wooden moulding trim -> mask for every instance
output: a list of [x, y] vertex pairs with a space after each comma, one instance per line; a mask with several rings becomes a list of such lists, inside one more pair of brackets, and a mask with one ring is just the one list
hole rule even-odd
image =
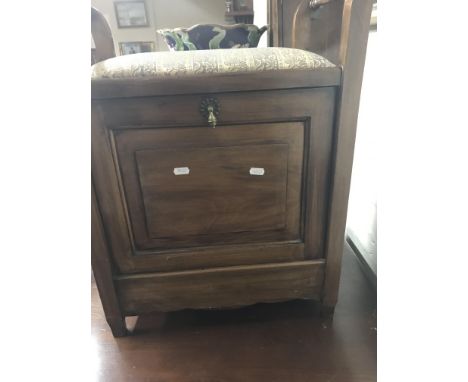
[[285, 263], [247, 266], [238, 266], [198, 270], [119, 276], [115, 278], [122, 307], [126, 315], [132, 315], [154, 311], [172, 311], [186, 308], [201, 309], [235, 307], [249, 305], [261, 302], [275, 302], [293, 299], [319, 299], [324, 276], [325, 260], [314, 260]]
[[182, 271], [193, 269], [208, 268], [266, 263], [276, 263], [290, 261], [298, 261], [304, 259], [304, 244], [300, 242], [287, 242], [279, 244], [278, 243], [239, 245], [231, 245], [227, 247], [219, 246], [172, 250], [153, 252], [149, 251], [141, 252], [134, 257], [135, 267], [127, 273], [150, 272], [168, 272], [177, 270]]
[[91, 87], [92, 99], [100, 99], [157, 96], [189, 94], [200, 94], [220, 92], [250, 91], [263, 90], [320, 87], [339, 86], [341, 82], [341, 67], [326, 68], [305, 70], [275, 71], [247, 73], [238, 73], [230, 75], [196, 76], [175, 78], [175, 77], [162, 78], [108, 79], [101, 79], [92, 81]]

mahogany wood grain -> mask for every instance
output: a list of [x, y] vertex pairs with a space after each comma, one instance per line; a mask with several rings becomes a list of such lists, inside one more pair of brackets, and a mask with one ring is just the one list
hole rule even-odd
[[276, 302], [290, 299], [303, 298], [308, 299], [319, 298], [323, 280], [324, 260], [311, 260], [298, 262], [245, 266], [237, 266], [180, 272], [144, 274], [125, 276], [121, 276], [117, 278], [118, 291], [123, 309], [126, 315], [155, 311], [171, 311], [186, 308], [204, 308], [237, 307], [258, 302]]

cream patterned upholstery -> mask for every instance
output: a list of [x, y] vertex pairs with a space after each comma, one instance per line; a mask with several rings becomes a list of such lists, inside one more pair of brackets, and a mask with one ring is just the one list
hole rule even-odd
[[92, 80], [105, 79], [159, 78], [163, 77], [206, 76], [217, 74], [227, 74], [300, 69], [304, 70], [322, 68], [331, 68], [336, 66], [323, 57], [308, 51], [288, 48], [246, 48], [242, 49], [227, 49], [169, 52], [159, 52], [143, 53], [116, 57], [95, 64], [92, 68]]

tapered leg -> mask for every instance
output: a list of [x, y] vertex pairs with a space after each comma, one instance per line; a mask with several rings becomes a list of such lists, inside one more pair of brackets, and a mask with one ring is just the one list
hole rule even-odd
[[106, 317], [106, 320], [111, 329], [112, 333], [114, 337], [123, 337], [129, 334], [128, 330], [127, 330], [124, 317]]
[[92, 246], [91, 260], [95, 280], [107, 322], [110, 327], [114, 337], [121, 337], [127, 335], [127, 330], [124, 317], [120, 309], [118, 297], [115, 288], [112, 272], [112, 268], [110, 260], [110, 256], [103, 229], [93, 186], [92, 193], [92, 238], [91, 242]]
[[335, 306], [336, 305], [329, 305], [325, 303], [322, 301], [320, 305], [320, 316], [323, 318], [332, 319], [334, 314]]

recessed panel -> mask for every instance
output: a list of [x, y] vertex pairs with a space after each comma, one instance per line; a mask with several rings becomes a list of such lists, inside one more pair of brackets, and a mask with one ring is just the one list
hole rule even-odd
[[117, 131], [114, 135], [123, 188], [132, 234], [137, 249], [166, 249], [216, 245], [290, 241], [300, 239], [301, 215], [301, 195], [303, 174], [304, 126], [301, 122], [248, 125], [220, 126], [216, 128], [134, 129]]
[[172, 237], [177, 236], [283, 229], [286, 223], [287, 166], [288, 144], [255, 145], [178, 149], [144, 150], [135, 152], [140, 179], [148, 231], [152, 238]]

